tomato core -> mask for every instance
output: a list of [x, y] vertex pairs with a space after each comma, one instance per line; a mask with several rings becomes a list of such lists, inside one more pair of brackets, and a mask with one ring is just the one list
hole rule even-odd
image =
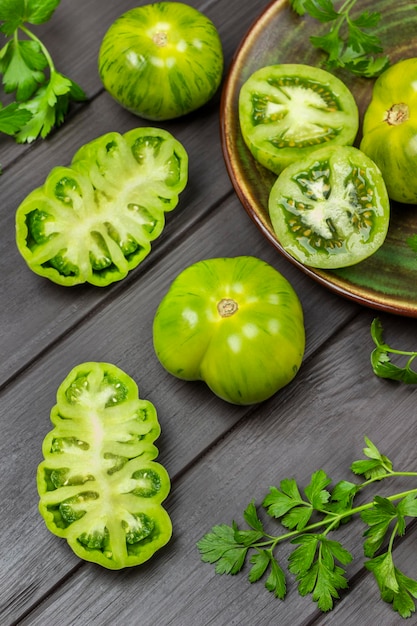
[[386, 113], [384, 119], [389, 125], [394, 126], [400, 125], [405, 122], [409, 119], [409, 106], [405, 103], [397, 103], [392, 106]]
[[156, 33], [155, 33], [152, 38], [153, 42], [159, 47], [163, 47], [167, 45], [168, 37], [166, 32], [164, 31], [160, 31]]
[[217, 307], [219, 313], [221, 317], [229, 317], [233, 315], [238, 309], [238, 305], [236, 301], [232, 299], [228, 298], [224, 298], [218, 302]]

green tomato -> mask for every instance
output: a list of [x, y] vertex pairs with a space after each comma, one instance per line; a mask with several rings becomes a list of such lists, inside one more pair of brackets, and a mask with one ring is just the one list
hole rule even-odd
[[269, 212], [272, 225], [278, 241], [291, 256], [305, 265], [325, 269], [335, 269], [355, 264], [373, 254], [384, 242], [389, 225], [390, 205], [384, 181], [375, 163], [359, 150], [353, 147], [329, 147], [312, 153], [303, 160], [288, 166], [280, 175], [271, 189], [269, 199]]
[[363, 137], [360, 147], [379, 167], [384, 177], [390, 198], [401, 203], [413, 204], [417, 202], [417, 58], [409, 58], [393, 65], [380, 75], [374, 85], [371, 101], [365, 112], [363, 124]]
[[75, 155], [69, 167], [56, 166], [49, 174], [43, 186], [32, 191], [20, 205], [16, 214], [16, 240], [18, 249], [30, 268], [36, 273], [62, 285], [69, 286], [86, 282], [102, 287], [123, 278], [149, 254], [152, 241], [160, 235], [165, 225], [165, 213], [174, 209], [187, 182], [188, 172], [188, 156], [182, 145], [168, 131], [152, 128], [138, 128], [121, 135], [115, 132], [105, 134], [80, 148]]
[[50, 412], [54, 428], [45, 437], [42, 448], [44, 459], [38, 466], [37, 485], [40, 498], [39, 509], [48, 529], [54, 534], [65, 539], [78, 557], [110, 569], [119, 569], [140, 564], [147, 560], [170, 539], [172, 532], [171, 520], [161, 504], [170, 491], [170, 478], [164, 467], [154, 460], [159, 453], [154, 443], [161, 432], [155, 408], [150, 402], [139, 398], [137, 385], [130, 376], [112, 364], [89, 362], [76, 366], [57, 389], [57, 403]]
[[299, 64], [282, 64], [264, 67], [254, 72], [241, 87], [238, 106], [240, 126], [244, 141], [255, 159], [265, 167], [277, 174], [290, 164], [305, 157], [312, 152], [326, 145], [352, 145], [357, 134], [359, 123], [358, 109], [352, 93], [343, 82], [327, 71], [311, 66]]
[[173, 375], [185, 380], [203, 380], [216, 395], [230, 403], [246, 405], [264, 401], [290, 382], [298, 372], [302, 361], [305, 345], [305, 334], [301, 304], [294, 290], [287, 280], [269, 264], [254, 257], [205, 259], [190, 266], [177, 276], [158, 308], [154, 319], [153, 334], [155, 352], [163, 367]]
[[150, 120], [166, 120], [184, 115], [202, 106], [213, 97], [221, 82], [224, 62], [221, 41], [217, 30], [212, 21], [195, 8], [179, 2], [159, 2], [132, 9], [120, 16], [110, 27], [103, 39], [99, 52], [99, 73], [104, 86], [111, 96], [125, 108], [137, 115]]

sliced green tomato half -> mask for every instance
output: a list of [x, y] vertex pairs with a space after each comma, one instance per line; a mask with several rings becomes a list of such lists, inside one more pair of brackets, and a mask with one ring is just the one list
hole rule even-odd
[[358, 132], [359, 118], [358, 109], [352, 94], [343, 82], [329, 72], [315, 67], [299, 64], [283, 64], [263, 67], [252, 74], [242, 86], [239, 97], [239, 119], [243, 139], [255, 159], [265, 167], [277, 174], [290, 164], [327, 145], [352, 145]]
[[30, 193], [17, 209], [16, 220], [16, 240], [18, 249], [32, 270], [58, 284], [69, 286], [87, 282], [99, 286], [104, 286], [123, 278], [149, 254], [152, 242], [160, 235], [165, 225], [165, 214], [175, 208], [188, 177], [188, 158], [184, 147], [167, 131], [155, 128], [136, 128], [123, 135], [112, 131], [82, 146], [75, 155], [69, 167], [58, 166], [51, 171], [43, 185]]
[[380, 171], [371, 159], [354, 147], [329, 147], [313, 153], [307, 158], [291, 165], [283, 171], [271, 189], [269, 200], [269, 214], [278, 242], [291, 256], [305, 265], [325, 269], [334, 269], [353, 265], [372, 255], [384, 242], [389, 224], [390, 206], [385, 184]]
[[94, 562], [109, 569], [119, 569], [140, 564], [147, 560], [171, 539], [172, 529], [170, 517], [161, 504], [170, 491], [170, 480], [166, 468], [153, 460], [159, 454], [154, 442], [161, 432], [155, 408], [150, 402], [139, 398], [137, 385], [127, 374], [112, 364], [96, 362], [79, 364], [69, 374], [57, 390], [57, 403], [50, 413], [54, 427], [45, 437], [42, 447], [44, 458], [37, 470], [37, 485], [40, 498], [39, 509], [47, 527], [53, 534], [66, 539], [73, 551], [82, 559]]

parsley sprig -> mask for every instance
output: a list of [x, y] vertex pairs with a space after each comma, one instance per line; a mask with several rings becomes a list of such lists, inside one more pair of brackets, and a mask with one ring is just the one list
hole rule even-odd
[[[383, 328], [380, 321], [377, 317], [371, 324], [371, 335], [376, 346], [371, 355], [371, 362], [374, 373], [380, 377], [394, 380], [409, 384], [417, 384], [417, 371], [412, 368], [413, 363], [417, 356], [417, 351], [408, 351], [391, 348], [384, 340], [383, 335]], [[399, 358], [405, 359], [405, 363], [402, 367], [392, 362], [390, 355], [395, 355]]]
[[71, 101], [85, 101], [85, 94], [81, 87], [69, 78], [58, 72], [49, 52], [41, 40], [26, 25], [37, 25], [47, 22], [52, 16], [60, 0], [0, 0], [0, 31], [9, 39], [0, 50], [0, 70], [4, 92], [14, 96], [14, 101], [0, 108], [0, 132], [14, 136], [18, 143], [31, 142], [39, 137], [44, 138], [57, 126], [63, 122]]
[[343, 68], [356, 75], [368, 77], [373, 77], [378, 75], [388, 67], [389, 59], [387, 55], [375, 57], [384, 51], [380, 40], [372, 31], [378, 24], [381, 17], [378, 12], [364, 11], [355, 17], [351, 14], [358, 0], [345, 0], [337, 11], [333, 0], [289, 0], [292, 8], [301, 16], [307, 14], [321, 23], [328, 24], [328, 31], [323, 35], [309, 37], [313, 46], [321, 50], [327, 55], [325, 63], [328, 69]]
[[354, 499], [357, 494], [377, 481], [402, 476], [417, 476], [417, 471], [394, 471], [392, 462], [365, 436], [364, 458], [351, 464], [352, 473], [364, 479], [359, 483], [343, 479], [330, 490], [331, 480], [322, 469], [312, 474], [309, 484], [302, 491], [292, 477], [281, 481], [279, 487], [271, 487], [262, 504], [270, 516], [280, 521], [284, 531], [277, 535], [268, 534], [252, 499], [242, 515], [249, 529], [240, 529], [237, 523], [216, 525], [197, 544], [202, 560], [215, 565], [216, 574], [238, 574], [249, 560], [248, 579], [252, 584], [263, 579], [265, 588], [283, 601], [287, 592], [286, 575], [275, 554], [279, 545], [286, 541], [296, 546], [288, 558], [287, 570], [297, 579], [299, 593], [303, 596], [310, 594], [322, 611], [332, 610], [340, 591], [348, 587], [345, 568], [352, 560], [352, 555], [341, 543], [330, 536], [342, 523], [346, 524], [357, 514], [367, 526], [364, 534], [364, 546], [365, 566], [375, 577], [382, 599], [391, 604], [401, 617], [409, 617], [415, 610], [414, 598], [417, 598], [417, 580], [408, 577], [394, 564], [393, 549], [395, 537], [405, 535], [406, 517], [417, 518], [417, 488], [384, 497], [375, 496], [365, 504], [354, 506]]

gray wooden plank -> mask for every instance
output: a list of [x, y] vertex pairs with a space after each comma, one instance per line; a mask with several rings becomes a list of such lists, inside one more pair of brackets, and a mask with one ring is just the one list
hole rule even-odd
[[[309, 598], [299, 598], [293, 579], [289, 576], [287, 598], [283, 603], [277, 600], [260, 585], [250, 585], [244, 576], [228, 577], [215, 575], [212, 566], [201, 563], [195, 547], [196, 541], [215, 524], [241, 520], [241, 513], [252, 498], [260, 504], [270, 485], [277, 485], [282, 478], [294, 476], [301, 485], [306, 485], [312, 472], [322, 467], [334, 481], [353, 478], [348, 469], [352, 461], [362, 456], [363, 435], [367, 434], [394, 462], [398, 469], [415, 464], [414, 443], [416, 436], [415, 410], [416, 388], [392, 384], [374, 377], [369, 367], [369, 324], [372, 314], [364, 311], [322, 348], [309, 356], [294, 383], [266, 403], [246, 413], [232, 429], [188, 470], [177, 477], [174, 469], [173, 491], [167, 503], [174, 525], [173, 541], [151, 561], [136, 570], [113, 574], [90, 565], [83, 567], [33, 611], [22, 624], [44, 624], [58, 617], [61, 625], [130, 623], [136, 619], [146, 626], [156, 624], [175, 626], [239, 624], [245, 626], [278, 623], [283, 626], [312, 623], [339, 624], [337, 614], [332, 612], [321, 617]], [[163, 456], [171, 470], [180, 462], [170, 455], [182, 456], [181, 443], [193, 425], [163, 419]], [[354, 560], [347, 570], [350, 579], [362, 571], [362, 523], [357, 520], [340, 529], [335, 536], [353, 553]], [[375, 608], [372, 595], [363, 600], [362, 624], [375, 623], [372, 616], [377, 615], [381, 624], [399, 624], [391, 608], [383, 603]], [[355, 599], [345, 592], [340, 603], [344, 624], [353, 626], [359, 622]], [[413, 322], [405, 321], [395, 336], [406, 341], [415, 335]], [[214, 402], [203, 414], [222, 419], [222, 406]], [[394, 491], [410, 488], [410, 479], [403, 478], [395, 480]], [[381, 496], [391, 492], [393, 485], [380, 484], [377, 491]], [[194, 435], [198, 437], [199, 413], [193, 411]], [[189, 395], [182, 396], [184, 416], [190, 409]], [[284, 565], [290, 547], [283, 546], [280, 559]], [[358, 585], [358, 594], [367, 591], [371, 583], [366, 579], [366, 586]], [[71, 610], [76, 596], [78, 602], [75, 615]], [[416, 541], [415, 526], [409, 540]], [[267, 524], [270, 531], [274, 525], [272, 520]], [[45, 543], [51, 550], [54, 541]]]

